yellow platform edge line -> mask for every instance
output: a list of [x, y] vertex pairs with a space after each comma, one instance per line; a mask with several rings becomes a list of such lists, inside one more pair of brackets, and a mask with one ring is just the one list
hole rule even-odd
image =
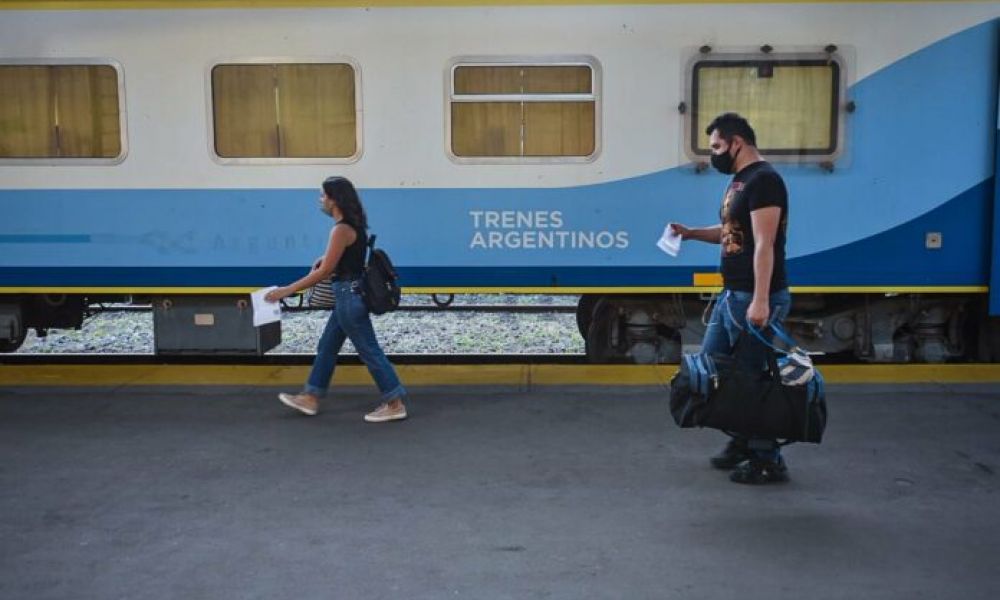
[[[91, 10], [172, 9], [217, 9], [221, 8], [242, 9], [293, 8], [325, 7], [334, 8], [421, 7], [506, 6], [531, 6], [542, 5], [563, 6], [586, 5], [668, 5], [701, 4], [812, 4], [898, 3], [903, 4], [942, 3], [953, 0], [861, 0], [0, 0], [0, 10]], [[986, 2], [990, 0], [965, 0], [971, 2]]]
[[[562, 287], [523, 287], [509, 286], [487, 287], [403, 287], [403, 294], [477, 294], [500, 293], [523, 294], [650, 294], [673, 293], [712, 293], [720, 291], [720, 286], [700, 286]], [[0, 286], [0, 294], [114, 294], [135, 295], [158, 294], [247, 294], [260, 288], [242, 287], [78, 287], [56, 286]], [[794, 293], [989, 293], [989, 286], [793, 286], [789, 289]]]
[[[0, 365], [0, 386], [10, 387], [25, 386], [189, 386], [193, 385], [262, 386], [285, 386], [296, 390], [308, 378], [309, 366], [171, 365]], [[666, 386], [677, 369], [677, 365], [544, 365], [514, 364], [510, 365], [402, 365], [397, 367], [404, 385], [411, 387], [430, 386], [461, 386], [500, 385], [524, 388], [553, 385]], [[829, 384], [1000, 383], [1000, 364], [954, 364], [950, 365], [829, 365], [820, 367], [825, 379]], [[364, 366], [349, 365], [337, 368], [335, 386], [372, 386], [372, 381]]]

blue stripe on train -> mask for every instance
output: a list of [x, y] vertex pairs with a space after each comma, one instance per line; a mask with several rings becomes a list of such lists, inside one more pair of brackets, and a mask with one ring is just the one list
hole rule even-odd
[[[989, 312], [990, 316], [1000, 316], [1000, 177], [996, 177], [1000, 172], [1000, 106], [997, 114], [994, 167], [995, 167], [994, 177], [992, 211], [992, 219], [986, 219], [987, 222], [992, 222], [993, 232], [993, 237], [987, 248], [991, 249]], [[996, 83], [997, 91], [997, 96], [995, 97], [1000, 105], [1000, 80]], [[998, 79], [1000, 79], [1000, 64], [997, 68]]]
[[[790, 260], [788, 266], [790, 283], [797, 286], [980, 286], [989, 284], [991, 218], [969, 218], [992, 214], [993, 179], [976, 186], [934, 210], [883, 233], [837, 248]], [[483, 267], [399, 267], [403, 286], [415, 287], [587, 287], [690, 286], [694, 273], [717, 271], [716, 263], [698, 266], [612, 267], [583, 266]], [[129, 287], [248, 287], [286, 283], [303, 275], [306, 267], [103, 267], [0, 267], [0, 286]], [[941, 233], [943, 248], [935, 250], [925, 248], [925, 235], [930, 232]], [[793, 222], [791, 235], [807, 235], [808, 228], [817, 224]]]
[[[795, 285], [883, 285], [887, 286], [986, 285], [989, 281], [990, 264], [991, 226], [993, 178], [989, 178], [946, 203], [908, 222], [876, 235], [836, 248], [789, 260], [790, 281]], [[925, 244], [927, 233], [941, 233], [943, 246], [939, 249], [928, 249]], [[805, 228], [815, 226], [801, 221], [791, 223], [792, 235], [806, 235]], [[797, 232], [794, 227], [804, 228]]]

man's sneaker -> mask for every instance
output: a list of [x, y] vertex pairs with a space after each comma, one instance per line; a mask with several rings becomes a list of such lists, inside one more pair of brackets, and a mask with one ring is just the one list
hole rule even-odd
[[390, 408], [389, 403], [384, 403], [375, 410], [365, 415], [364, 420], [368, 422], [375, 423], [399, 420], [407, 418], [407, 413], [404, 405], [399, 404], [397, 408]]
[[303, 413], [311, 416], [317, 414], [319, 406], [318, 399], [313, 395], [305, 393], [293, 394], [283, 393], [279, 393], [278, 397], [282, 403]]
[[748, 441], [743, 438], [731, 438], [724, 448], [717, 455], [710, 457], [710, 463], [714, 468], [727, 470], [735, 468], [741, 463], [750, 459], [753, 455], [748, 446]]
[[744, 464], [736, 468], [730, 475], [730, 480], [735, 483], [750, 484], [754, 485], [772, 483], [780, 483], [789, 481], [788, 470], [783, 459], [779, 456], [776, 460], [767, 460], [752, 458]]

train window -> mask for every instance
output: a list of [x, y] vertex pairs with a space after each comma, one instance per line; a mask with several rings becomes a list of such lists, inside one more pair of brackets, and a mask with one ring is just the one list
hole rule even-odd
[[450, 70], [449, 140], [451, 153], [456, 158], [494, 159], [517, 162], [558, 159], [574, 162], [591, 159], [596, 153], [598, 141], [598, 102], [597, 79], [594, 66], [590, 61], [561, 61], [557, 63], [527, 62], [492, 62], [478, 61], [457, 61]]
[[711, 154], [705, 129], [716, 115], [727, 112], [736, 112], [746, 117], [754, 128], [759, 148], [764, 155], [779, 160], [826, 160], [838, 153], [841, 142], [840, 106], [843, 89], [843, 67], [833, 55], [806, 55], [784, 56], [773, 54], [764, 59], [757, 55], [713, 55], [694, 61], [690, 72], [689, 153], [702, 158]]
[[124, 158], [122, 132], [121, 90], [119, 72], [115, 66], [104, 64], [60, 64], [21, 63], [17, 64], [0, 64], [0, 159], [42, 159], [43, 164], [55, 159], [97, 159], [98, 163], [116, 162]]
[[227, 159], [322, 159], [326, 162], [346, 162], [356, 159], [359, 153], [359, 127], [356, 76], [355, 66], [346, 63], [270, 62], [253, 64], [217, 64], [211, 70], [214, 151], [219, 158]]

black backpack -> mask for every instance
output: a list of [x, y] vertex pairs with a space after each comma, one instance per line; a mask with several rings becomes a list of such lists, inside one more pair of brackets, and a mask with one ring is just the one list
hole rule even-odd
[[371, 234], [368, 241], [368, 259], [364, 271], [361, 289], [362, 295], [369, 312], [378, 315], [398, 309], [402, 292], [398, 282], [398, 276], [387, 253], [374, 247], [376, 236]]

